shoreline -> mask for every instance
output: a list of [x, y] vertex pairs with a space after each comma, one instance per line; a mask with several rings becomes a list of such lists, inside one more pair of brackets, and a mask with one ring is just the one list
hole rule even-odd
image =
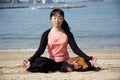
[[27, 6], [3, 6], [5, 7], [0, 7], [0, 9], [13, 9], [26, 8], [30, 8]]
[[[58, 5], [48, 6], [36, 6], [38, 10], [39, 9], [52, 9], [57, 8], [66, 9], [75, 8], [79, 8], [88, 7], [84, 5], [75, 5], [63, 4], [65, 5], [60, 6], [62, 5]], [[0, 9], [13, 9], [26, 8], [32, 8], [29, 6], [0, 6]], [[34, 8], [36, 7], [31, 7]]]
[[[28, 49], [30, 48], [26, 49], [28, 48], [24, 49], [20, 48], [22, 49], [19, 49], [15, 48], [17, 49], [13, 48], [15, 49], [10, 48], [12, 49], [0, 49], [0, 53], [3, 52], [19, 52], [17, 51], [22, 52], [33, 52], [37, 51], [37, 47], [36, 49], [34, 48], [35, 49], [32, 48]], [[120, 51], [120, 49], [118, 48], [112, 48], [114, 49], [106, 48], [79, 48], [83, 51]], [[68, 51], [72, 51], [71, 48], [68, 48]], [[47, 47], [46, 50], [44, 51], [47, 51]]]

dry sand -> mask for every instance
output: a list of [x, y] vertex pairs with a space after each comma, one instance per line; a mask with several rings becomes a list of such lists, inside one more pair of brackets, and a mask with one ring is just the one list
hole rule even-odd
[[[0, 52], [0, 80], [120, 80], [120, 51], [107, 51], [103, 50], [105, 51], [98, 50], [100, 51], [94, 50], [87, 50], [84, 52], [91, 56], [92, 55], [97, 57], [98, 66], [102, 68], [104, 70], [102, 70], [98, 72], [93, 71], [83, 72], [73, 72], [63, 73], [59, 72], [49, 73], [31, 73], [26, 71], [25, 68], [22, 67], [22, 62], [23, 60], [28, 58], [34, 54], [34, 51], [29, 52], [23, 51], [4, 51]], [[70, 56], [77, 56], [73, 54], [75, 53], [70, 52]], [[45, 52], [43, 56], [47, 56], [47, 52]]]

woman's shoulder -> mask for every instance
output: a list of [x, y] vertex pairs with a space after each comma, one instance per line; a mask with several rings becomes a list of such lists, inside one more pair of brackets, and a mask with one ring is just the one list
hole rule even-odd
[[73, 33], [70, 31], [66, 33], [69, 38], [72, 37], [73, 37]]
[[42, 35], [48, 35], [49, 31], [50, 33], [51, 28], [49, 29], [48, 29], [42, 33], [44, 34]]
[[49, 29], [45, 30], [44, 33], [49, 33], [51, 29], [50, 27]]

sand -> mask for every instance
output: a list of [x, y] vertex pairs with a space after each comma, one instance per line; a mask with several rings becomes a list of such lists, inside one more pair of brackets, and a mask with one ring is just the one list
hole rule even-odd
[[[91, 56], [91, 55], [96, 56], [98, 60], [97, 59], [98, 66], [102, 68], [102, 70], [97, 72], [93, 71], [81, 72], [73, 72], [63, 73], [59, 72], [47, 73], [35, 73], [27, 72], [22, 66], [22, 64], [23, 60], [28, 58], [34, 54], [34, 51], [1, 51], [0, 54], [0, 80], [120, 80], [120, 51], [116, 51], [102, 50], [85, 50], [85, 53]], [[71, 57], [76, 56], [75, 54], [70, 51], [70, 55]], [[43, 56], [47, 56], [47, 52], [45, 52]]]

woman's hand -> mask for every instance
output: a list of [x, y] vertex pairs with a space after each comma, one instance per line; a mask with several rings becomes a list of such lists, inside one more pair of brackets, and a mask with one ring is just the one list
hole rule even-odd
[[28, 60], [23, 60], [23, 67], [28, 68], [30, 67], [30, 61]]
[[92, 56], [92, 58], [93, 59], [89, 60], [92, 66], [93, 66], [97, 65], [96, 60], [97, 62], [97, 58]]

